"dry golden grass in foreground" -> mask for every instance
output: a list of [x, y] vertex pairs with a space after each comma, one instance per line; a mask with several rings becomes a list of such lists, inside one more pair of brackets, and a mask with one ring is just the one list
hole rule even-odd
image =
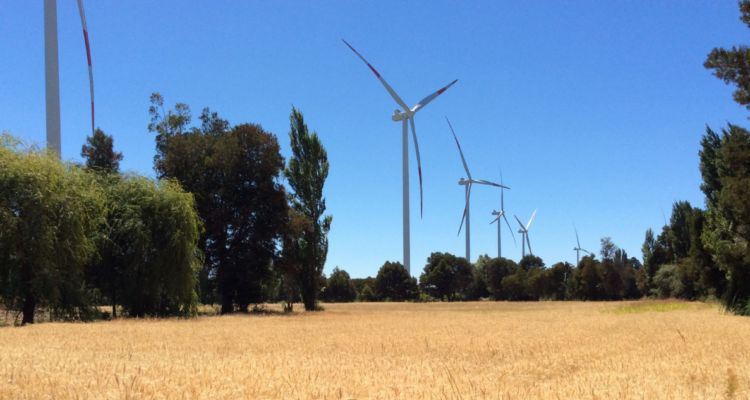
[[[640, 307], [638, 303], [487, 303], [359, 304], [326, 305], [326, 312], [293, 315], [206, 317], [189, 320], [124, 320], [86, 324], [47, 323], [19, 328], [0, 328], [0, 398], [106, 399], [305, 399], [309, 398], [454, 399], [744, 399], [750, 396], [750, 319], [721, 314], [717, 308], [694, 302], [685, 307]], [[626, 305], [636, 306], [623, 313], [615, 311]]]

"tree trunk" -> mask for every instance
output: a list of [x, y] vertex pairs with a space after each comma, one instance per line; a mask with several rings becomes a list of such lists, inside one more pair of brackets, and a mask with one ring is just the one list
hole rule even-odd
[[22, 310], [23, 314], [22, 319], [22, 325], [30, 324], [34, 324], [34, 314], [36, 302], [32, 294], [29, 292], [27, 294], [23, 304]]
[[286, 302], [287, 304], [286, 311], [291, 312], [293, 311], [293, 281], [294, 277], [290, 274], [286, 274], [285, 278], [286, 294]]
[[233, 296], [230, 296], [229, 293], [223, 293], [222, 296], [222, 304], [221, 313], [222, 315], [226, 314], [230, 314], [234, 312], [234, 307]]
[[112, 319], [116, 319], [117, 318], [116, 305], [116, 296], [113, 291], [112, 300]]

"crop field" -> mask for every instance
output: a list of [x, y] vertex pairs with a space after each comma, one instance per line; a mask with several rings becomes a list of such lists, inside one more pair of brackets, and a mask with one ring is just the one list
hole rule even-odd
[[325, 312], [201, 317], [188, 320], [122, 320], [84, 324], [45, 323], [19, 328], [0, 328], [0, 398], [9, 399], [413, 399], [746, 399], [750, 397], [750, 318], [725, 315], [716, 306], [702, 303], [640, 302], [589, 303], [567, 302], [507, 303], [480, 302], [416, 304], [386, 303], [327, 304]]

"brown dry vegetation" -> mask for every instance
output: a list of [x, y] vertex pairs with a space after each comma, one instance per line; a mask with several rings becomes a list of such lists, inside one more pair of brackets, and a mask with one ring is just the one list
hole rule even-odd
[[[717, 308], [697, 302], [684, 307], [639, 307], [639, 303], [584, 303], [576, 302], [504, 303], [400, 304], [396, 303], [327, 305], [324, 312], [294, 315], [205, 317], [189, 320], [124, 320], [86, 324], [46, 323], [21, 328], [0, 328], [0, 398], [225, 399], [371, 398], [526, 399], [746, 399], [750, 394], [750, 319], [722, 314]], [[626, 304], [633, 306], [625, 314], [616, 311]]]

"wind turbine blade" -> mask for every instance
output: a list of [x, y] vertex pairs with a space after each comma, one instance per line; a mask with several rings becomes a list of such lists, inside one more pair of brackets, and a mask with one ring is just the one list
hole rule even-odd
[[590, 252], [579, 247], [579, 250], [583, 251], [588, 254], [592, 254]]
[[580, 244], [578, 236], [576, 227], [575, 226], [574, 224], [574, 228], [576, 235], [577, 240], [578, 248], [580, 248]]
[[423, 215], [423, 199], [422, 178], [421, 163], [420, 156], [415, 128], [415, 125], [413, 117], [409, 118], [411, 125], [413, 138], [415, 147], [416, 155], [418, 166], [419, 177], [420, 197], [420, 219]]
[[415, 114], [417, 112], [422, 108], [423, 108], [438, 96], [444, 92], [450, 87], [457, 82], [457, 79], [452, 82], [446, 86], [442, 88], [436, 92], [426, 97], [419, 102], [412, 110]]
[[454, 131], [447, 117], [446, 116], [446, 120], [448, 123], [458, 147], [463, 164], [463, 165], [468, 176], [468, 179], [472, 179], [467, 165], [463, 154], [461, 148]]
[[82, 0], [78, 0], [78, 6], [82, 25], [87, 57], [88, 65], [90, 86], [91, 106], [92, 132], [92, 136], [95, 130], [94, 109], [94, 90], [93, 77], [91, 57], [90, 51], [90, 47], [84, 10]]
[[514, 215], [515, 218], [519, 224], [521, 226], [522, 230], [526, 230], [526, 229], [519, 219], [518, 220], [517, 216]]
[[472, 181], [475, 183], [493, 186], [508, 189], [507, 187], [494, 183], [488, 181], [480, 180], [473, 179]]
[[457, 236], [460, 235], [460, 234], [464, 220], [466, 216], [467, 211], [469, 204], [469, 203], [471, 184], [469, 184], [468, 186], [467, 184], [466, 195], [466, 203], [464, 211], [459, 229]]
[[376, 70], [372, 67], [370, 63], [350, 45], [346, 41], [342, 39], [346, 45], [358, 55], [363, 61], [372, 71], [378, 78], [393, 98], [403, 109], [405, 111], [409, 110], [408, 106], [407, 106]]
[[504, 218], [509, 229], [512, 235], [514, 242], [514, 246], [515, 244], [517, 248], [516, 238], [515, 240], [514, 234], [511, 228], [506, 216], [503, 213], [503, 218]]
[[526, 230], [528, 230], [529, 227], [534, 218], [535, 214], [536, 214], [537, 210], [535, 209], [534, 213], [533, 213], [531, 218], [526, 226]]
[[492, 224], [496, 222], [500, 219], [500, 216], [498, 216], [498, 217], [491, 221], [490, 224]]
[[531, 248], [528, 232], [527, 232], [525, 236], [527, 245], [529, 249], [529, 254], [533, 255], [533, 252]]

